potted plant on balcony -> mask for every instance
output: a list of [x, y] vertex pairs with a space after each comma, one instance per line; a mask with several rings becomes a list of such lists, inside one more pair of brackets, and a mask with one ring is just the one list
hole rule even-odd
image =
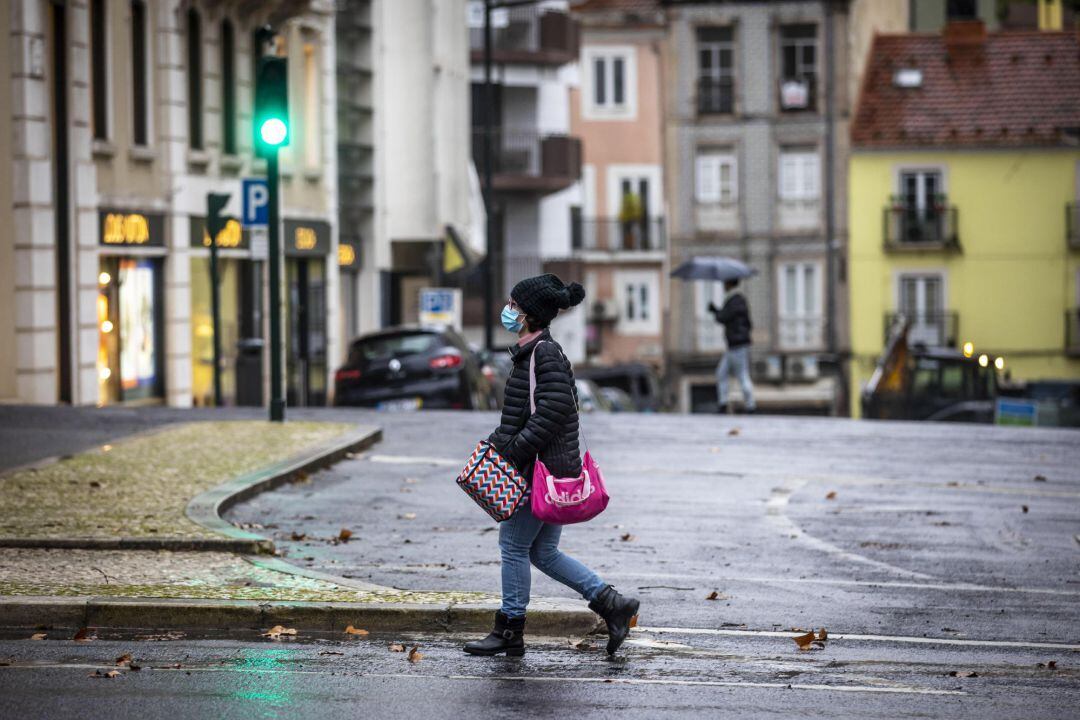
[[634, 249], [638, 243], [636, 242], [635, 233], [640, 226], [644, 217], [644, 210], [640, 197], [635, 193], [627, 191], [623, 194], [619, 214], [619, 220], [622, 231], [623, 249]]

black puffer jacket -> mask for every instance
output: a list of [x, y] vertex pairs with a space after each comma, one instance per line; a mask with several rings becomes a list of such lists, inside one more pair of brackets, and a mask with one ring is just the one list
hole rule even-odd
[[[534, 460], [538, 456], [555, 477], [577, 477], [581, 472], [578, 431], [577, 396], [572, 367], [558, 344], [553, 341], [548, 330], [544, 330], [540, 337], [524, 346], [516, 346], [511, 350], [514, 366], [505, 388], [503, 410], [500, 425], [489, 437], [490, 442], [527, 477], [531, 477]], [[536, 346], [536, 415], [530, 413], [529, 390], [530, 357]]]
[[717, 322], [724, 324], [727, 347], [733, 349], [750, 344], [752, 327], [747, 303], [744, 296], [740, 293], [733, 293], [727, 299], [721, 308], [717, 309], [713, 305], [711, 309]]

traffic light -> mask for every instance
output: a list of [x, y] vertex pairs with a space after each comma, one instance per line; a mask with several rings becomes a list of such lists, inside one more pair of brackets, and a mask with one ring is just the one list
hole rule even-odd
[[207, 235], [211, 238], [211, 242], [216, 243], [217, 238], [220, 233], [225, 227], [229, 218], [221, 213], [229, 200], [230, 194], [208, 193], [207, 198], [207, 203], [208, 209], [206, 223], [206, 227]]
[[279, 148], [288, 145], [290, 137], [288, 110], [288, 83], [287, 60], [281, 57], [266, 56], [259, 59], [256, 82], [254, 123], [255, 133], [255, 147], [258, 154], [264, 156], [275, 151]]

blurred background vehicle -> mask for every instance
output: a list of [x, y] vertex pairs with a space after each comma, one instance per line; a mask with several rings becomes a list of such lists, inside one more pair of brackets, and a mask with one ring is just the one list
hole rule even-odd
[[335, 404], [339, 406], [359, 406], [390, 410], [445, 409], [490, 409], [497, 403], [491, 382], [484, 372], [481, 362], [459, 334], [450, 329], [424, 329], [412, 327], [396, 327], [386, 330], [361, 336], [352, 342], [346, 362], [335, 373]]
[[611, 402], [604, 396], [600, 387], [594, 382], [588, 379], [576, 378], [575, 380], [577, 391], [579, 407], [582, 412], [612, 412]]
[[611, 412], [635, 412], [637, 409], [634, 404], [632, 399], [626, 392], [619, 388], [609, 386], [599, 388], [601, 395], [607, 400], [611, 407]]
[[661, 399], [659, 383], [655, 373], [651, 367], [643, 363], [628, 363], [610, 366], [603, 366], [575, 369], [575, 373], [578, 378], [591, 380], [602, 388], [616, 388], [631, 399], [634, 411], [653, 412], [660, 409]]
[[481, 371], [487, 380], [491, 388], [491, 398], [490, 409], [501, 409], [503, 402], [503, 394], [505, 386], [513, 367], [512, 359], [506, 350], [487, 350], [475, 345], [470, 345], [481, 367]]

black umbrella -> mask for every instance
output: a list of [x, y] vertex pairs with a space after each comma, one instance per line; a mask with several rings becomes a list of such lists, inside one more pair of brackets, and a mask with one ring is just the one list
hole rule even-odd
[[757, 270], [736, 259], [727, 257], [707, 257], [695, 257], [683, 263], [672, 272], [671, 276], [686, 280], [702, 280], [719, 281], [738, 280], [750, 277], [757, 274]]

